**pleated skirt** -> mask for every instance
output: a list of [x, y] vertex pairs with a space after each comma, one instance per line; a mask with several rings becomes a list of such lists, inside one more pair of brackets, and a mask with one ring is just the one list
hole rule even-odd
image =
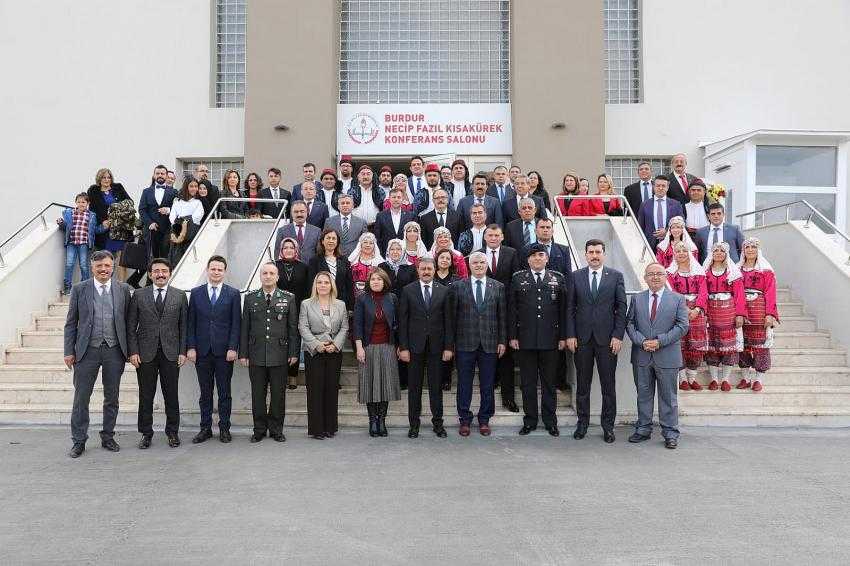
[[371, 344], [365, 347], [366, 357], [365, 364], [358, 364], [358, 403], [364, 403], [400, 400], [401, 396], [398, 371], [398, 361], [395, 344]]

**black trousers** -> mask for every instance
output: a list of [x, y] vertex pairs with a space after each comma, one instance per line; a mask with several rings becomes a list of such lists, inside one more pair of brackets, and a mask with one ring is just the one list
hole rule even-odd
[[520, 369], [524, 415], [523, 424], [533, 428], [537, 426], [539, 418], [537, 392], [538, 376], [541, 387], [541, 396], [542, 418], [545, 427], [549, 428], [557, 425], [556, 406], [556, 379], [559, 350], [555, 349], [549, 350], [537, 350], [521, 349], [514, 352]]
[[[249, 368], [249, 376], [251, 383], [253, 427], [254, 433], [258, 435], [265, 435], [267, 431], [272, 435], [281, 434], [285, 415], [285, 379], [287, 370], [286, 366], [261, 366], [251, 364]], [[271, 392], [269, 403], [265, 402], [270, 388]]]
[[441, 386], [443, 366], [442, 351], [434, 352], [429, 352], [427, 343], [425, 352], [420, 354], [410, 353], [410, 361], [407, 368], [408, 374], [408, 410], [409, 422], [411, 426], [419, 426], [421, 413], [423, 381], [427, 370], [427, 378], [430, 408], [432, 415], [432, 424], [437, 425], [443, 424], [443, 393]]
[[305, 352], [305, 375], [307, 391], [308, 435], [317, 435], [326, 432], [336, 433], [338, 429], [338, 390], [342, 360], [342, 352], [320, 353], [312, 355]]
[[612, 353], [609, 344], [599, 345], [593, 339], [589, 342], [578, 344], [574, 357], [577, 375], [576, 405], [578, 424], [586, 426], [589, 422], [591, 386], [595, 362], [598, 371], [602, 395], [601, 424], [604, 430], [613, 431], [616, 414], [616, 397], [615, 376], [617, 361], [617, 356]]
[[507, 347], [505, 354], [497, 360], [497, 382], [500, 386], [501, 390], [501, 397], [503, 402], [510, 400], [515, 400], [515, 377], [514, 370], [515, 364], [514, 351]]
[[179, 403], [178, 390], [179, 368], [176, 361], [168, 361], [160, 346], [153, 360], [149, 362], [142, 362], [137, 370], [137, 375], [139, 390], [138, 431], [144, 435], [153, 435], [153, 405], [157, 387], [157, 380], [159, 379], [165, 406], [166, 418], [165, 434], [177, 434], [179, 429]]

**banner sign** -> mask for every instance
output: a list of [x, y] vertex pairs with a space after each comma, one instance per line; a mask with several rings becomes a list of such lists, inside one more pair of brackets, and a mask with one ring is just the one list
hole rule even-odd
[[366, 155], [402, 155], [423, 154], [512, 155], [511, 104], [339, 104], [337, 108], [337, 151], [341, 154]]

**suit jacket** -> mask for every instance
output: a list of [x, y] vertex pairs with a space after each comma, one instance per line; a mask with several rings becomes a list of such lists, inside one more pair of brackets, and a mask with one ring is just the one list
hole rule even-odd
[[[349, 310], [352, 310], [354, 305], [353, 288], [353, 283], [351, 275], [351, 267], [350, 263], [346, 257], [338, 257], [335, 279], [335, 283], [337, 290], [337, 299], [342, 300]], [[323, 256], [315, 255], [308, 261], [308, 288], [312, 290], [312, 283], [318, 273], [322, 271], [330, 272], [326, 259]]]
[[[567, 277], [572, 273], [571, 258], [569, 248], [565, 245], [552, 242], [550, 249], [549, 258], [547, 264], [547, 269], [556, 271]], [[520, 252], [522, 269], [529, 269], [527, 250], [524, 246]], [[566, 284], [570, 285], [572, 281], [568, 280]]]
[[[520, 218], [516, 193], [512, 192], [511, 191], [510, 198], [507, 198], [502, 207], [503, 211], [503, 219], [506, 225], [513, 220]], [[546, 218], [546, 208], [543, 202], [540, 198], [533, 196], [529, 194], [528, 197], [535, 201], [536, 207], [535, 218]]]
[[399, 299], [403, 288], [410, 283], [417, 280], [418, 275], [415, 266], [408, 264], [399, 266], [397, 272], [394, 272], [388, 261], [385, 261], [378, 266], [385, 271], [391, 280], [391, 290]]
[[[736, 263], [739, 261], [744, 239], [744, 236], [739, 226], [732, 224], [723, 223], [723, 241], [728, 243], [730, 247], [729, 255], [731, 260]], [[699, 252], [699, 262], [704, 262], [707, 257], [710, 238], [710, 232], [712, 225], [710, 224], [697, 230], [695, 239]]]
[[496, 353], [498, 344], [507, 345], [507, 306], [505, 288], [500, 282], [490, 277], [486, 278], [486, 285], [483, 308], [479, 310], [476, 304], [473, 287], [474, 277], [452, 282], [449, 288], [451, 292], [450, 301], [452, 308], [451, 315], [456, 322], [453, 336], [454, 350], [468, 352], [476, 351], [480, 346], [485, 353]]
[[[375, 319], [377, 306], [371, 294], [367, 292], [359, 296], [355, 302], [352, 335], [354, 340], [361, 340], [364, 348], [369, 345]], [[396, 334], [398, 322], [397, 317], [397, 298], [393, 293], [388, 292], [383, 295], [382, 308], [384, 317], [389, 329], [389, 343], [393, 344], [397, 343]]]
[[[432, 248], [434, 236], [434, 232], [439, 225], [436, 210], [432, 210], [420, 218], [421, 234], [423, 242], [428, 249]], [[448, 207], [443, 224], [450, 230], [453, 242], [457, 242], [462, 231], [460, 215], [455, 211]]]
[[[669, 178], [668, 196], [677, 200], [683, 205], [690, 200], [689, 196], [687, 195], [678, 178], [674, 172], [670, 171], [666, 176]], [[685, 175], [688, 185], [698, 177], [687, 173]]]
[[[504, 227], [504, 221], [502, 207], [497, 197], [485, 195], [483, 202], [487, 216], [486, 224], [494, 223]], [[457, 211], [461, 218], [463, 229], [468, 229], [472, 224], [470, 217], [470, 212], [472, 205], [476, 203], [476, 198], [473, 194], [462, 198], [458, 205]]]
[[412, 212], [402, 210], [398, 230], [395, 229], [392, 219], [392, 212], [388, 209], [378, 213], [374, 227], [375, 235], [379, 245], [379, 250], [382, 255], [386, 256], [386, 250], [389, 240], [396, 238], [403, 240], [404, 234], [404, 227], [407, 222], [416, 220], [416, 215]]
[[146, 232], [152, 223], [156, 223], [161, 234], [166, 234], [170, 228], [171, 224], [168, 214], [163, 215], [158, 212], [159, 207], [166, 207], [171, 208], [178, 193], [174, 188], [168, 187], [165, 188], [161, 204], [157, 204], [155, 197], [155, 185], [153, 184], [148, 187], [144, 188], [139, 203], [138, 208], [143, 228]]
[[342, 351], [348, 332], [348, 315], [346, 306], [341, 300], [336, 300], [331, 304], [330, 313], [330, 325], [326, 324], [318, 301], [307, 299], [302, 302], [300, 310], [298, 328], [301, 336], [302, 350], [315, 355], [317, 346], [322, 343], [332, 341], [338, 350]]
[[[319, 241], [321, 234], [321, 230], [312, 224], [306, 223], [303, 232], [303, 243], [300, 248], [300, 259], [306, 263], [316, 254], [316, 247]], [[291, 223], [278, 229], [274, 248], [275, 252], [274, 258], [280, 257], [280, 253], [281, 243], [284, 238], [292, 238], [297, 241], [297, 234], [295, 225]]]
[[[520, 260], [518, 251], [512, 247], [503, 244], [499, 249], [497, 257], [496, 273], [492, 273], [490, 261], [488, 261], [487, 277], [492, 277], [504, 285], [507, 294], [509, 291], [510, 283], [514, 273], [524, 268]], [[485, 244], [479, 251], [486, 254], [488, 250]]]
[[321, 230], [326, 224], [326, 222], [330, 216], [330, 210], [324, 202], [316, 198], [313, 201], [309, 209], [309, 213], [307, 219], [307, 223], [317, 227]]
[[[349, 214], [349, 228], [347, 237], [343, 240], [342, 227], [342, 219], [341, 215], [336, 215], [326, 219], [324, 223], [324, 228], [330, 228], [335, 229], [340, 239], [339, 245], [342, 255], [348, 257], [354, 250], [361, 235], [368, 231], [366, 221], [359, 217]], [[384, 251], [380, 249], [380, 254]]]
[[[638, 222], [654, 251], [658, 241], [653, 234], [656, 228], [655, 225], [654, 208], [655, 198], [643, 202], [638, 213]], [[680, 216], [684, 217], [683, 205], [677, 200], [670, 197], [668, 191], [668, 197], [666, 198], [667, 210], [666, 221], [669, 225], [669, 220], [675, 216]]]
[[454, 326], [453, 314], [449, 298], [450, 292], [448, 288], [431, 282], [431, 306], [426, 307], [420, 283], [417, 279], [405, 286], [402, 290], [399, 303], [398, 341], [400, 349], [407, 350], [415, 354], [426, 353], [426, 347], [429, 353], [436, 353], [452, 349], [452, 337]]
[[191, 289], [188, 316], [188, 324], [187, 345], [188, 349], [196, 349], [198, 357], [210, 354], [221, 357], [226, 355], [228, 350], [239, 351], [241, 315], [241, 297], [239, 291], [225, 283], [220, 286], [220, 292], [215, 305], [211, 305], [207, 283]]
[[[262, 214], [276, 219], [282, 208], [286, 208], [281, 218], [289, 218], [289, 207], [293, 199], [290, 191], [282, 187], [279, 187], [279, 198], [288, 200], [286, 203], [273, 203], [269, 202], [261, 204], [261, 210]], [[271, 189], [268, 187], [264, 187], [260, 192], [260, 198], [267, 199], [272, 199], [273, 195]]]
[[[659, 368], [681, 368], [682, 362], [680, 340], [687, 332], [689, 328], [688, 312], [685, 297], [669, 289], [665, 289], [657, 306], [655, 321], [650, 321], [650, 290], [645, 290], [633, 296], [628, 310], [626, 330], [632, 342], [631, 362], [637, 366], [647, 366], [652, 365]], [[647, 352], [642, 347], [643, 341], [658, 338], [661, 348], [654, 352]]]
[[[95, 213], [98, 223], [101, 224], [107, 219], [108, 209], [101, 190], [97, 185], [91, 185], [87, 191], [90, 203], [90, 210]], [[113, 183], [111, 190], [115, 198], [115, 202], [119, 202], [128, 199], [132, 200], [121, 183]], [[95, 242], [96, 247], [100, 249], [105, 247], [108, 236], [108, 230], [96, 235]]]
[[129, 355], [138, 354], [143, 362], [148, 363], [154, 359], [160, 347], [166, 359], [175, 363], [180, 355], [185, 355], [187, 350], [187, 337], [188, 303], [185, 291], [169, 285], [164, 296], [162, 315], [157, 311], [155, 303], [155, 286], [147, 286], [134, 292], [130, 302], [127, 324]]
[[[643, 203], [643, 194], [642, 181], [638, 180], [638, 181], [629, 185], [624, 188], [623, 193], [627, 200], [635, 217], [638, 213]], [[649, 195], [651, 199], [653, 196], [653, 182], [651, 178], [649, 181]]]
[[580, 343], [588, 343], [594, 339], [599, 346], [607, 346], [613, 336], [622, 340], [625, 333], [627, 304], [623, 275], [619, 271], [603, 266], [601, 280], [598, 287], [597, 296], [594, 300], [590, 290], [589, 269], [586, 267], [573, 272], [572, 296], [568, 303], [572, 313], [567, 314], [567, 338], [577, 338]]
[[[73, 286], [64, 329], [64, 356], [74, 355], [78, 363], [84, 356], [88, 347], [93, 327], [95, 288], [95, 279], [88, 279]], [[115, 329], [120, 348], [125, 357], [129, 357], [129, 348], [127, 338], [126, 320], [131, 298], [129, 285], [113, 280], [111, 284], [111, 291], [113, 298], [113, 313]]]
[[[495, 183], [490, 185], [489, 184], [486, 194], [500, 200], [500, 204], [504, 204], [499, 197], [498, 190]], [[512, 185], [509, 182], [504, 185], [505, 200], [508, 200], [511, 196], [515, 196]]]
[[[505, 244], [517, 250], [521, 250], [525, 246], [524, 239], [524, 228], [523, 221], [520, 217], [507, 223], [504, 228], [504, 240]], [[534, 224], [537, 221], [532, 219], [530, 228], [533, 240], [536, 241], [535, 228]]]

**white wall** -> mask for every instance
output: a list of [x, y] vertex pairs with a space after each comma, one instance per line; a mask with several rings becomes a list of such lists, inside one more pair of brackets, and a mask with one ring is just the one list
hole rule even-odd
[[135, 199], [149, 182], [153, 166], [159, 161], [173, 168], [178, 157], [231, 157], [243, 155], [244, 110], [210, 108], [211, 40], [211, 0], [88, 0], [82, 1], [60, 0], [0, 0], [0, 51], [3, 55], [3, 75], [8, 80], [0, 93], [0, 164], [0, 192], [7, 203], [14, 194], [14, 206], [6, 208], [0, 236], [11, 233], [24, 219], [48, 201], [73, 202], [73, 195], [93, 184], [96, 169], [109, 166]]
[[850, 18], [850, 3], [845, 0], [820, 0], [810, 3], [788, 0], [642, 0], [644, 104], [606, 105], [606, 155], [668, 155], [680, 151], [688, 153], [690, 168], [700, 174], [703, 166], [697, 142], [715, 140], [757, 129], [803, 129], [850, 130], [850, 105], [846, 104], [850, 83], [847, 61], [850, 43], [846, 28]]

